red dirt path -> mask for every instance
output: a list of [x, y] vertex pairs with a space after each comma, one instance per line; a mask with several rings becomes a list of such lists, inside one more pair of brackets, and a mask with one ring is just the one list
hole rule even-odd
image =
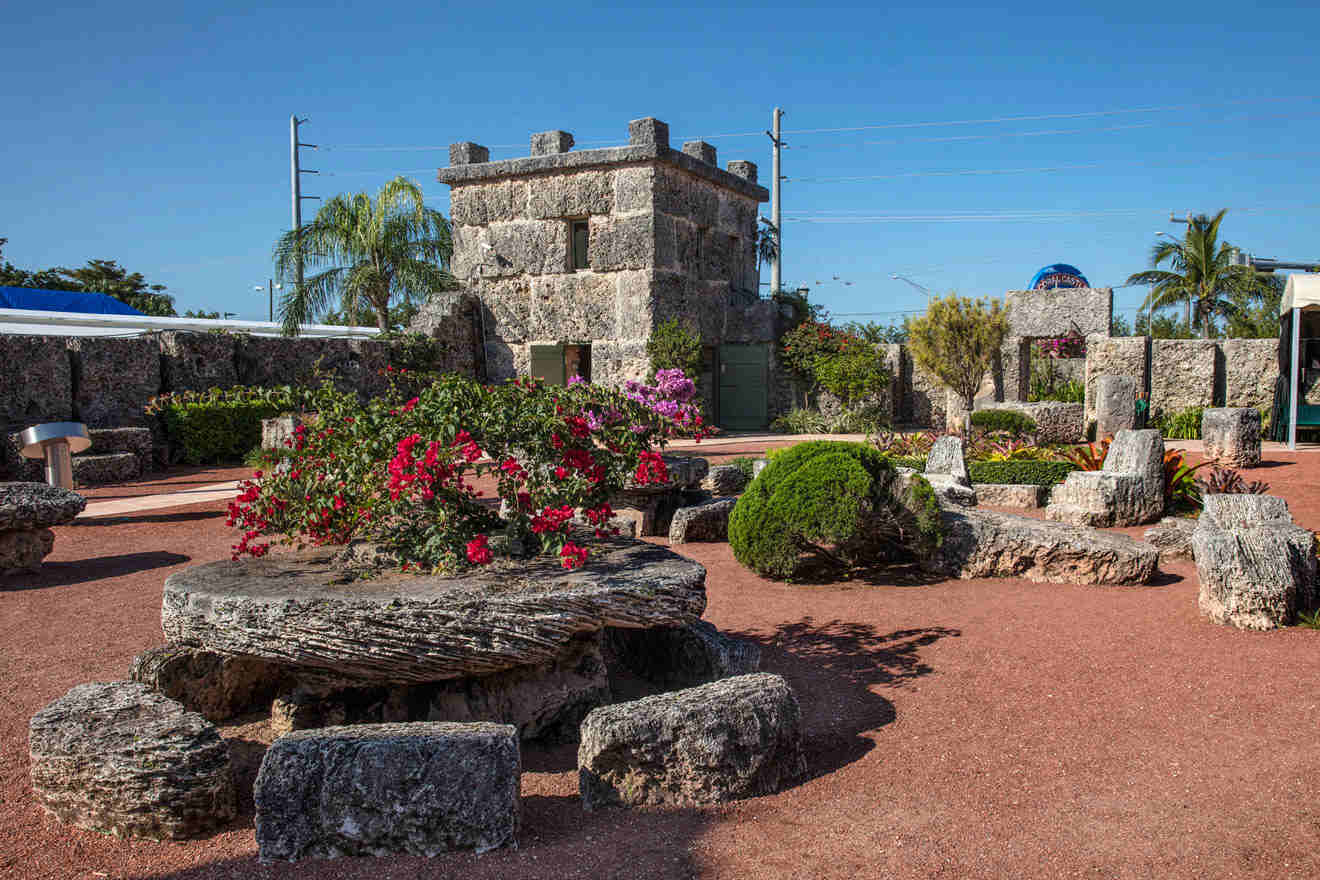
[[[277, 878], [770, 877], [1320, 877], [1320, 807], [1312, 781], [1319, 700], [1320, 632], [1298, 628], [1262, 634], [1240, 632], [1207, 623], [1196, 613], [1196, 578], [1190, 562], [1174, 566], [1155, 586], [1122, 588], [1040, 585], [1016, 580], [799, 586], [761, 581], [734, 563], [727, 545], [684, 545], [680, 551], [708, 566], [709, 621], [763, 644], [763, 668], [786, 675], [802, 701], [812, 778], [789, 791], [715, 809], [582, 812], [577, 800], [573, 747], [524, 750], [521, 848], [486, 855], [261, 865], [256, 861], [250, 805], [229, 830], [205, 840], [177, 843], [127, 842], [61, 825], [33, 805], [27, 782], [26, 725], [32, 713], [79, 682], [123, 678], [134, 654], [159, 642], [160, 583], [173, 570], [226, 556], [231, 540], [219, 502], [78, 523], [58, 529], [56, 549], [41, 576], [0, 580], [0, 878]], [[1320, 529], [1320, 454], [1271, 453], [1269, 466], [1250, 472], [1287, 498], [1299, 523]], [[226, 729], [237, 755], [253, 761], [268, 735], [260, 719]], [[231, 471], [189, 475], [200, 484], [234, 478]]]

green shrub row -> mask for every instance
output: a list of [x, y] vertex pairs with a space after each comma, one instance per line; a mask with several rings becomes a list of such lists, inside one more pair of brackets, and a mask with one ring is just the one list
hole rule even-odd
[[159, 416], [170, 444], [178, 449], [182, 460], [190, 464], [240, 463], [250, 451], [261, 444], [262, 421], [293, 409], [296, 405], [293, 391], [282, 389], [236, 389], [229, 391], [214, 389], [203, 394], [163, 395], [150, 403], [147, 411]]
[[1037, 423], [1025, 414], [1009, 409], [986, 409], [973, 412], [971, 416], [971, 425], [978, 430], [988, 432], [1005, 432], [1017, 438], [1036, 433]]
[[[1028, 460], [982, 461], [968, 461], [968, 472], [972, 483], [1013, 484], [1052, 486], [1063, 481], [1070, 472], [1077, 469], [1075, 465], [1069, 462]], [[908, 467], [921, 471], [925, 465], [925, 459], [918, 457], [897, 457], [890, 460], [895, 466]]]

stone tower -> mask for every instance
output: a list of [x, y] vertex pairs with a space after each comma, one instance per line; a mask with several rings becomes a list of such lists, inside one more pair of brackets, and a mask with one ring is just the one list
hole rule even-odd
[[667, 124], [649, 117], [629, 122], [629, 145], [573, 152], [574, 136], [561, 130], [532, 135], [530, 157], [491, 162], [488, 148], [469, 142], [450, 145], [450, 165], [438, 171], [438, 180], [450, 186], [454, 251], [452, 271], [478, 299], [487, 379], [498, 381], [529, 373], [560, 382], [576, 373], [608, 385], [645, 377], [649, 367], [645, 346], [655, 326], [675, 316], [699, 333], [707, 352], [707, 370], [713, 370], [719, 345], [772, 341], [774, 308], [760, 299], [756, 249], [759, 203], [769, 199], [752, 162], [734, 161], [719, 169], [715, 148], [701, 141], [685, 143], [681, 151], [670, 148]]

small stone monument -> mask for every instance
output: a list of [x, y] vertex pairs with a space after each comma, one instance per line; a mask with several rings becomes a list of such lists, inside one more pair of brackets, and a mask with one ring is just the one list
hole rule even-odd
[[1121, 430], [1135, 429], [1136, 425], [1135, 404], [1136, 382], [1131, 376], [1106, 374], [1098, 377], [1096, 381], [1096, 438], [1115, 435]]

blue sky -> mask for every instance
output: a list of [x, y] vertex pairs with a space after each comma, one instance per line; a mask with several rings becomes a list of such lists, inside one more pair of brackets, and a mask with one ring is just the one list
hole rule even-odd
[[[263, 319], [271, 243], [289, 226], [288, 117], [309, 116], [302, 139], [326, 148], [305, 153], [304, 166], [326, 172], [306, 180], [305, 193], [373, 190], [400, 171], [421, 182], [431, 205], [448, 215], [448, 188], [433, 181], [450, 142], [469, 139], [492, 146], [493, 159], [526, 155], [529, 134], [558, 127], [573, 132], [581, 148], [625, 142], [627, 120], [651, 114], [670, 123], [672, 142], [703, 136], [718, 147], [720, 160], [751, 158], [770, 181], [770, 109], [785, 108], [784, 281], [807, 284], [837, 314], [867, 313], [884, 322], [923, 305], [925, 296], [890, 274], [899, 273], [934, 291], [993, 296], [1025, 285], [1040, 266], [1072, 262], [1096, 285], [1117, 285], [1144, 265], [1156, 230], [1178, 231], [1168, 213], [1230, 211], [1221, 233], [1247, 250], [1283, 259], [1320, 259], [1320, 69], [1313, 62], [1318, 6], [1109, 3], [1088, 10], [1075, 5], [723, 7], [675, 4], [596, 9], [580, 4], [339, 4], [206, 7], [181, 3], [6, 4], [0, 15], [0, 95], [7, 124], [0, 145], [0, 237], [8, 237], [5, 258], [26, 269], [112, 258], [170, 289], [179, 309], [208, 308]], [[1144, 291], [1116, 289], [1116, 304], [1130, 313]]]

